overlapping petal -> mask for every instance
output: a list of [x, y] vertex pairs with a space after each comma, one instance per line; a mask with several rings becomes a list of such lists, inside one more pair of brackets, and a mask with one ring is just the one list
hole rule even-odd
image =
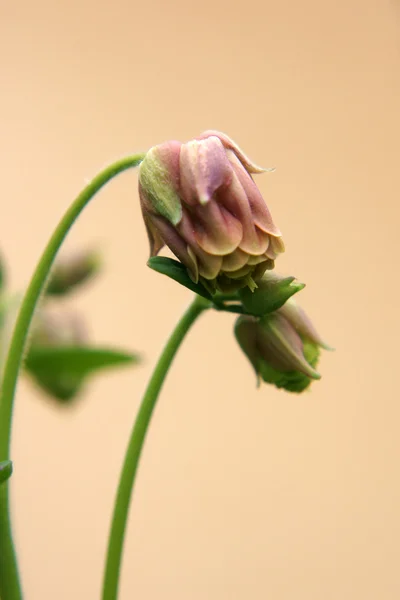
[[253, 289], [257, 278], [261, 277], [265, 270], [273, 267], [273, 262], [284, 249], [280, 231], [274, 224], [269, 210], [250, 174], [264, 171], [252, 162], [229, 137], [220, 132], [210, 131], [185, 144], [174, 141], [159, 145], [149, 151], [140, 167], [139, 180], [139, 190], [142, 209], [150, 242], [151, 256], [157, 255], [165, 243], [188, 269], [190, 275], [196, 282], [199, 277], [207, 281], [210, 289], [237, 289], [247, 285]]

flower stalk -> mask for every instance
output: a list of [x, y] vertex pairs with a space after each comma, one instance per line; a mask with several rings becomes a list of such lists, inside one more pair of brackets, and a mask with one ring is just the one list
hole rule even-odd
[[[103, 186], [120, 173], [130, 168], [135, 167], [143, 160], [144, 155], [138, 154], [120, 160], [108, 166], [95, 177], [83, 190], [72, 204], [63, 217], [53, 234], [38, 263], [21, 305], [12, 336], [5, 365], [2, 384], [0, 406], [0, 461], [9, 461], [14, 399], [17, 381], [31, 323], [36, 307], [43, 292], [58, 250], [75, 221], [92, 198]], [[9, 487], [7, 482], [0, 487], [0, 594], [1, 600], [22, 600], [22, 595], [12, 535], [9, 510]]]
[[[175, 327], [161, 354], [148, 384], [133, 426], [121, 472], [110, 529], [103, 581], [102, 600], [117, 600], [125, 536], [130, 504], [141, 455], [152, 416], [161, 390], [172, 363], [185, 337], [199, 316], [209, 308], [239, 314], [235, 327], [236, 339], [255, 371], [258, 379], [293, 392], [301, 392], [320, 376], [316, 369], [321, 347], [328, 349], [305, 313], [291, 297], [305, 286], [291, 277], [283, 277], [272, 272], [275, 259], [284, 249], [282, 237], [252, 176], [265, 170], [255, 165], [227, 135], [216, 131], [208, 131], [188, 143], [172, 141], [155, 146], [146, 153], [127, 157], [109, 166], [96, 176], [78, 196], [59, 223], [42, 255], [23, 299], [11, 339], [5, 364], [0, 401], [0, 600], [23, 600], [12, 534], [9, 501], [9, 480], [12, 470], [10, 451], [14, 399], [18, 377], [35, 311], [42, 295], [63, 296], [97, 272], [98, 262], [96, 255], [81, 256], [60, 264], [50, 277], [51, 269], [59, 249], [75, 221], [92, 198], [104, 185], [121, 172], [139, 165], [139, 193], [142, 212], [149, 239], [151, 257], [148, 263], [152, 269], [171, 278], [195, 293], [194, 299]], [[44, 348], [55, 342], [44, 318], [37, 317], [36, 335]], [[61, 331], [68, 341], [79, 341], [80, 332], [71, 327]], [[168, 246], [178, 260], [157, 256], [163, 246]], [[0, 287], [2, 273], [0, 264]]]
[[150, 380], [142, 401], [134, 424], [124, 460], [115, 502], [108, 545], [103, 584], [102, 600], [117, 600], [124, 541], [131, 497], [141, 454], [152, 415], [164, 381], [174, 358], [183, 340], [191, 327], [203, 311], [211, 307], [211, 302], [197, 295], [194, 300], [177, 324], [160, 357]]

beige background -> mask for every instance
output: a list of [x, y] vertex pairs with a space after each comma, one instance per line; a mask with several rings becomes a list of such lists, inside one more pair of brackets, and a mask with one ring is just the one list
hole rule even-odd
[[[400, 5], [390, 0], [341, 0], [337, 2], [256, 0], [252, 3], [220, 0], [155, 2], [72, 0], [1, 2], [0, 54], [1, 58], [1, 249], [7, 252], [14, 290], [25, 286], [39, 255], [58, 219], [87, 179], [113, 159], [171, 138], [186, 140], [208, 128], [218, 128], [231, 135], [256, 162], [278, 169], [257, 179], [286, 241], [287, 253], [279, 259], [278, 269], [308, 283], [301, 300], [324, 336], [338, 351], [323, 356], [320, 366], [323, 377], [308, 394], [296, 397], [266, 386], [256, 391], [253, 373], [233, 340], [231, 316], [208, 314], [198, 323], [185, 345], [166, 384], [144, 452], [129, 526], [120, 598], [191, 600], [397, 600], [399, 596], [400, 504], [398, 366], [399, 347], [398, 282], [400, 39]], [[97, 599], [99, 595], [106, 538], [119, 468], [138, 403], [163, 341], [189, 300], [189, 292], [146, 268], [147, 242], [140, 215], [135, 173], [127, 173], [96, 198], [68, 239], [67, 247], [102, 246], [107, 260], [107, 274], [73, 303], [87, 314], [95, 340], [141, 350], [147, 360], [142, 368], [96, 379], [75, 411], [57, 410], [24, 381], [19, 387], [13, 443], [15, 470], [12, 489], [16, 534], [27, 600]]]

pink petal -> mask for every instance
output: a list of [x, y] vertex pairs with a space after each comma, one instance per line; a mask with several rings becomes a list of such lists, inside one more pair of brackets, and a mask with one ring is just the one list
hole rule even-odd
[[253, 256], [249, 256], [248, 260], [248, 264], [252, 266], [255, 266], [265, 261], [268, 257], [264, 254], [265, 255]]
[[229, 159], [236, 174], [241, 184], [248, 199], [252, 215], [253, 220], [257, 227], [266, 233], [276, 236], [281, 236], [281, 232], [275, 225], [267, 205], [258, 188], [250, 176], [243, 168], [234, 156], [230, 155]]
[[219, 203], [229, 210], [231, 214], [235, 215], [242, 225], [243, 231], [242, 238], [239, 245], [240, 249], [252, 255], [257, 255], [262, 254], [267, 250], [269, 243], [268, 235], [256, 228], [254, 223], [253, 216], [247, 195], [236, 174], [235, 173], [228, 187], [221, 189], [216, 199]]
[[216, 278], [219, 274], [221, 270], [222, 261], [222, 257], [218, 256], [211, 255], [201, 251], [201, 249], [197, 247], [194, 252], [196, 256], [198, 265], [199, 273], [201, 276], [208, 280], [212, 280]]
[[160, 161], [168, 176], [169, 181], [171, 182], [177, 192], [179, 192], [180, 182], [180, 154], [182, 146], [181, 142], [173, 140], [161, 144], [155, 147], [156, 154]]
[[232, 175], [232, 170], [224, 149], [219, 139], [215, 137], [211, 137], [206, 140], [200, 141], [194, 140], [182, 145], [180, 155], [180, 176], [181, 194], [183, 202], [191, 206], [202, 205], [208, 203], [216, 191], [223, 185], [228, 183]]
[[180, 235], [195, 256], [197, 261], [199, 274], [207, 279], [213, 279], [217, 276], [221, 269], [222, 261], [222, 257], [213, 253], [209, 253], [202, 248], [198, 243], [195, 227], [189, 214], [184, 210], [181, 222], [179, 225], [179, 231]]
[[277, 257], [277, 255], [285, 250], [284, 244], [282, 238], [278, 237], [270, 236], [270, 245], [267, 251], [266, 252], [266, 256], [274, 261]]
[[219, 204], [217, 200], [213, 199], [206, 206], [197, 206], [194, 210], [192, 215], [193, 231], [194, 236], [199, 246], [207, 253], [223, 256], [232, 252], [236, 249], [241, 242], [243, 233], [243, 228], [241, 222], [236, 218], [223, 206]]
[[299, 371], [312, 378], [319, 379], [319, 375], [306, 360], [303, 353], [303, 345], [301, 339], [296, 331], [283, 315], [276, 313], [268, 317], [267, 323], [258, 329], [258, 347], [260, 352], [271, 365], [282, 371]]
[[238, 248], [235, 251], [228, 255], [223, 257], [223, 260], [221, 269], [225, 272], [235, 271], [248, 264], [249, 255]]
[[172, 226], [167, 220], [162, 217], [156, 216], [151, 217], [152, 226], [157, 230], [158, 234], [179, 260], [186, 266], [193, 281], [197, 282], [199, 274], [196, 259], [188, 251], [186, 242], [179, 234], [175, 227]]
[[231, 150], [237, 157], [248, 173], [262, 173], [268, 170], [258, 166], [249, 159], [235, 142], [225, 134], [221, 132], [213, 130], [209, 130], [202, 133], [198, 139], [206, 139], [212, 136], [219, 138], [223, 145], [227, 150]]
[[248, 275], [253, 272], [253, 268], [252, 266], [248, 264], [235, 271], [230, 271], [229, 274], [229, 278], [232, 279], [240, 279]]
[[286, 318], [300, 335], [326, 349], [331, 349], [323, 340], [315, 328], [312, 322], [304, 310], [299, 306], [295, 300], [290, 299], [277, 311]]
[[143, 217], [150, 245], [150, 256], [152, 257], [157, 255], [164, 246], [165, 244], [159, 232], [156, 227], [152, 222], [151, 218], [143, 215]]

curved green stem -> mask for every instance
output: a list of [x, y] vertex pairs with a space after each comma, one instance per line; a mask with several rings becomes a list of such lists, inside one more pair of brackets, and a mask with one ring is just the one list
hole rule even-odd
[[[92, 198], [107, 182], [120, 173], [139, 164], [143, 159], [145, 155], [140, 154], [124, 158], [107, 167], [94, 178], [82, 191], [67, 211], [54, 232], [37, 266], [23, 300], [14, 329], [4, 370], [0, 406], [0, 461], [9, 459], [13, 405], [16, 386], [29, 328], [36, 306], [43, 291], [53, 262], [62, 243], [73, 224], [82, 211]], [[18, 600], [22, 598], [15, 553], [13, 545], [9, 512], [8, 484], [4, 483], [0, 488], [0, 596], [2, 600]]]
[[161, 355], [150, 380], [138, 412], [132, 431], [120, 477], [114, 508], [108, 545], [106, 562], [104, 575], [102, 600], [117, 600], [119, 579], [125, 533], [129, 510], [130, 501], [141, 453], [152, 414], [167, 373], [178, 350], [186, 334], [196, 319], [203, 311], [211, 306], [211, 302], [197, 295], [176, 326]]

